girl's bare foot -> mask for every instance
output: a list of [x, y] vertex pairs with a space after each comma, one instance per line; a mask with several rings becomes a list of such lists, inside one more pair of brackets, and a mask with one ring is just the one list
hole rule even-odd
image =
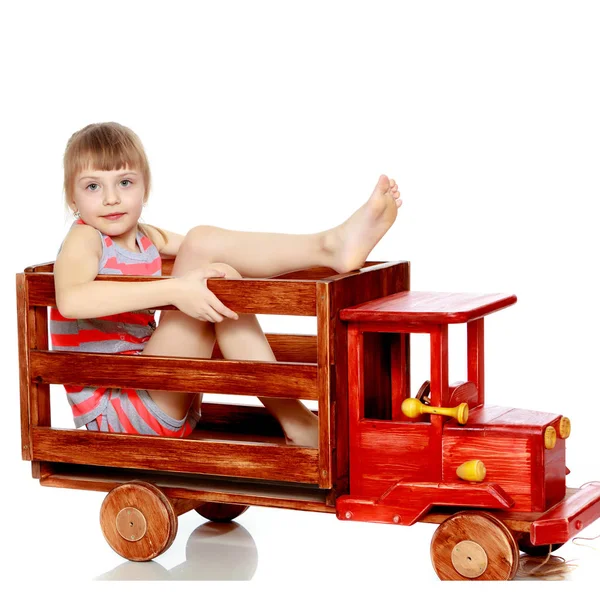
[[329, 265], [338, 272], [343, 273], [361, 268], [364, 264], [370, 252], [392, 225], [396, 218], [398, 209], [402, 203], [396, 182], [385, 175], [381, 175], [373, 192], [367, 202], [356, 211], [352, 216], [339, 226], [326, 232], [324, 242], [325, 250], [331, 257]]

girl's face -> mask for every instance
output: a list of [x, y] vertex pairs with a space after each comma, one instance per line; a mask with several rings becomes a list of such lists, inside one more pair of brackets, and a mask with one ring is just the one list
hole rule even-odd
[[145, 190], [141, 173], [133, 169], [102, 171], [86, 170], [77, 175], [75, 182], [74, 203], [73, 209], [80, 212], [81, 218], [85, 223], [112, 237], [122, 235], [136, 226], [140, 217], [143, 207]]

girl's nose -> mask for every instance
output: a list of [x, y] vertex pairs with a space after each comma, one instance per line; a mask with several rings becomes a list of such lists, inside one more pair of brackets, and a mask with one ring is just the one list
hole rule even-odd
[[110, 188], [107, 188], [104, 199], [104, 204], [106, 205], [110, 205], [120, 203], [119, 193], [115, 190]]

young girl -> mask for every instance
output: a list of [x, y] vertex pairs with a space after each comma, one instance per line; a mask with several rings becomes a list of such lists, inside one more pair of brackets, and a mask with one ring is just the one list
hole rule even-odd
[[[225, 359], [271, 361], [276, 360], [254, 314], [237, 314], [224, 305], [207, 287], [208, 277], [263, 278], [315, 266], [327, 266], [344, 273], [362, 267], [369, 253], [394, 222], [401, 202], [396, 183], [382, 174], [369, 200], [342, 224], [324, 232], [303, 235], [233, 231], [205, 225], [194, 227], [184, 236], [138, 222], [150, 192], [150, 169], [140, 138], [128, 128], [113, 122], [88, 125], [70, 137], [64, 156], [64, 185], [66, 202], [76, 219], [61, 246], [54, 268], [57, 309], [51, 309], [50, 331], [53, 348], [59, 350], [210, 358], [216, 338]], [[202, 395], [176, 392], [65, 386], [77, 427], [84, 425], [90, 430], [185, 437], [191, 433], [199, 418]], [[259, 398], [281, 424], [288, 443], [316, 447], [318, 443], [317, 417], [297, 399]], [[161, 257], [176, 257], [170, 279], [153, 282], [119, 282], [95, 281], [97, 274], [161, 276]], [[180, 310], [164, 311], [157, 328], [152, 308], [172, 304]]]

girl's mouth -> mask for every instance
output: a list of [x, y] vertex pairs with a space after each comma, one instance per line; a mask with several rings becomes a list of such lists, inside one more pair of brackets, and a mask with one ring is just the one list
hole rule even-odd
[[116, 220], [123, 216], [126, 213], [117, 213], [115, 214], [107, 215], [103, 218], [106, 218], [112, 220]]

